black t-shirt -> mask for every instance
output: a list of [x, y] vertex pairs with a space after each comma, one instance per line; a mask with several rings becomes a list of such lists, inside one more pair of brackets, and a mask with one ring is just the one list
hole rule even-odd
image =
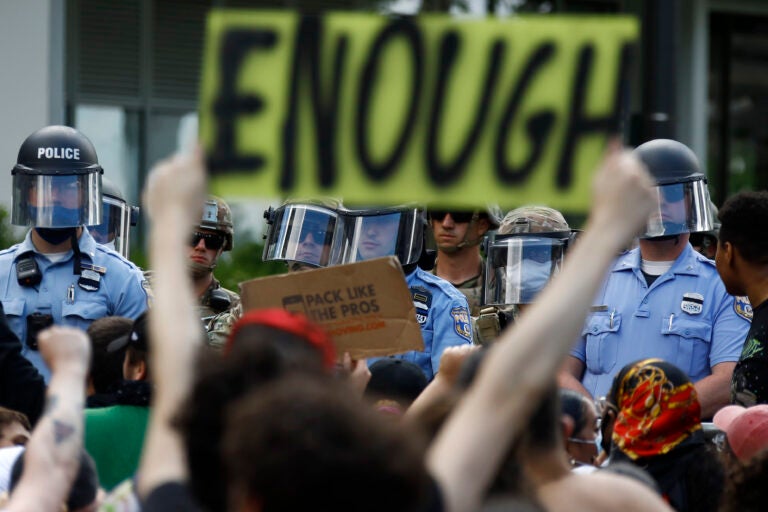
[[142, 512], [201, 512], [201, 510], [194, 501], [186, 485], [178, 482], [169, 482], [160, 485], [151, 491], [144, 502], [141, 508]]
[[765, 301], [753, 309], [753, 319], [739, 360], [734, 370], [731, 385], [731, 403], [748, 407], [757, 404], [763, 404], [768, 403], [768, 301]]

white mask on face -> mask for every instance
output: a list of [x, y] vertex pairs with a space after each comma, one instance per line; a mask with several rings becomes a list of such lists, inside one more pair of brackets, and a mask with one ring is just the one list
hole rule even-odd
[[549, 280], [552, 264], [550, 261], [540, 262], [529, 259], [524, 260], [506, 268], [505, 278], [506, 284], [505, 303], [510, 304], [520, 304], [533, 302], [534, 298], [544, 287]]

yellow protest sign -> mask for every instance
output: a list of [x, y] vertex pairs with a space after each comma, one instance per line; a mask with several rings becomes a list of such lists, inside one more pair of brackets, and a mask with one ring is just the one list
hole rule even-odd
[[434, 14], [415, 18], [391, 18], [373, 14], [338, 13], [310, 16], [292, 12], [215, 10], [209, 15], [200, 109], [200, 131], [211, 169], [213, 192], [227, 196], [293, 197], [334, 196], [356, 204], [396, 204], [413, 201], [448, 207], [477, 207], [492, 201], [501, 204], [544, 203], [571, 213], [588, 209], [590, 178], [609, 135], [617, 133], [627, 98], [626, 90], [631, 52], [638, 31], [635, 19], [624, 16], [523, 16], [506, 19], [469, 20]]

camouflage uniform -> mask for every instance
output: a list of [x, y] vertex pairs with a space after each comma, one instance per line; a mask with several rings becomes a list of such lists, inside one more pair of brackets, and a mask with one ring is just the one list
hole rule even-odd
[[[461, 283], [454, 285], [467, 299], [470, 309], [470, 313], [472, 317], [477, 317], [480, 311], [481, 297], [483, 290], [482, 266], [481, 266], [478, 274], [474, 277]], [[437, 275], [437, 265], [431, 270], [432, 275]]]
[[[225, 343], [232, 326], [242, 314], [240, 298], [238, 294], [222, 287], [219, 282], [214, 276], [212, 282], [202, 295], [198, 307], [200, 316], [208, 337], [208, 344], [215, 348], [221, 348]], [[202, 218], [198, 225], [199, 228], [211, 230], [223, 235], [225, 239], [221, 251], [230, 251], [233, 247], [233, 223], [231, 211], [226, 202], [215, 196], [209, 196], [205, 203]], [[190, 262], [190, 266], [193, 272], [199, 272], [208, 273], [213, 271], [215, 264], [209, 267], [204, 267], [194, 262]]]
[[228, 338], [231, 328], [242, 314], [242, 308], [240, 298], [238, 294], [221, 286], [218, 280], [214, 279], [201, 297], [198, 309], [200, 317], [208, 337], [208, 344], [214, 348], [222, 348]]

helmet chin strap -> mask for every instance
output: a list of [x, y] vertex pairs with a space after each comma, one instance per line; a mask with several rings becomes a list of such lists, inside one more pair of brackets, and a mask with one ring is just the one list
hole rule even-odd
[[192, 261], [188, 262], [188, 268], [193, 278], [198, 278], [203, 277], [208, 274], [212, 272], [216, 267], [216, 263], [209, 265], [205, 265]]

